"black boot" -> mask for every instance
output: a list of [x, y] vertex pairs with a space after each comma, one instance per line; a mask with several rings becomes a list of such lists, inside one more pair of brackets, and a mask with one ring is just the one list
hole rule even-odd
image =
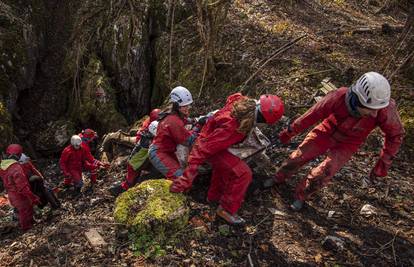
[[72, 193], [72, 197], [75, 198], [76, 198], [80, 197], [81, 193], [81, 187], [75, 187]]
[[116, 184], [118, 185], [115, 185], [109, 188], [109, 191], [112, 196], [116, 197], [120, 195], [122, 193], [126, 191], [120, 184]]

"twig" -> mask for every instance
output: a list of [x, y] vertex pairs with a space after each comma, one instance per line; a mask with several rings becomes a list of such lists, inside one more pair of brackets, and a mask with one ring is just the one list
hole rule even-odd
[[375, 254], [377, 254], [381, 252], [387, 248], [391, 246], [392, 251], [393, 255], [393, 257], [395, 265], [397, 265], [397, 261], [396, 256], [395, 249], [394, 245], [396, 237], [399, 232], [399, 230], [397, 230], [392, 239], [388, 242], [380, 246], [375, 252]]
[[250, 253], [249, 253], [247, 257], [248, 257], [248, 259], [250, 267], [254, 267], [254, 266]]
[[172, 7], [171, 24], [170, 33], [169, 52], [169, 85], [171, 88], [172, 84], [172, 48], [173, 40], [174, 26], [175, 8], [175, 0], [172, 0]]
[[247, 79], [241, 87], [241, 91], [243, 91], [246, 87], [249, 82], [264, 68], [267, 64], [279, 55], [287, 50], [302, 39], [308, 36], [305, 34], [284, 45], [275, 51], [259, 68]]
[[208, 51], [206, 49], [206, 53], [204, 61], [204, 67], [202, 80], [201, 85], [199, 91], [198, 97], [199, 99], [201, 95], [203, 90], [205, 79], [207, 74], [208, 66], [208, 54], [207, 56]]
[[331, 69], [324, 70], [310, 73], [301, 75], [297, 75], [292, 77], [287, 78], [290, 79], [302, 78], [315, 75], [329, 72], [333, 71], [332, 67]]
[[303, 104], [301, 105], [294, 105], [290, 107], [292, 108], [308, 108], [312, 107], [312, 104]]
[[256, 228], [271, 216], [272, 215], [268, 215], [264, 218], [257, 224], [253, 227], [255, 230], [258, 229]]
[[406, 40], [410, 35], [411, 37], [410, 33], [413, 28], [414, 27], [409, 27], [409, 28], [405, 34], [402, 38], [398, 45], [391, 54], [390, 51], [391, 53], [392, 48], [390, 48], [387, 52], [387, 56], [389, 56], [389, 58], [384, 67], [383, 68], [383, 73], [386, 73], [391, 66], [391, 65], [394, 61], [397, 53], [402, 47], [403, 45], [406, 41], [409, 42]]
[[402, 68], [413, 58], [414, 54], [414, 49], [410, 54], [406, 56], [406, 57], [400, 65], [400, 66], [395, 69], [393, 73], [389, 76], [390, 81], [396, 73]]

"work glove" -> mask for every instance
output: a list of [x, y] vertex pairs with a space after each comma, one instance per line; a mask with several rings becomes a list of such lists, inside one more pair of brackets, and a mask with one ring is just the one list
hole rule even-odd
[[288, 129], [286, 129], [282, 130], [279, 134], [279, 139], [283, 144], [287, 144], [290, 143], [291, 138], [294, 136], [294, 133]]
[[380, 158], [378, 160], [376, 164], [372, 170], [371, 173], [377, 177], [383, 177], [387, 176], [388, 172], [388, 168], [391, 166], [393, 158], [395, 158], [393, 156], [387, 153], [382, 150], [380, 154]]
[[192, 180], [187, 178], [183, 176], [178, 176], [173, 182], [170, 187], [170, 192], [177, 193], [181, 193], [186, 192], [190, 190], [192, 185]]
[[209, 118], [209, 116], [201, 116], [197, 118], [197, 123], [201, 126], [202, 126], [206, 123]]
[[110, 166], [110, 164], [108, 163], [99, 162], [98, 165], [103, 168], [106, 169], [108, 169]]

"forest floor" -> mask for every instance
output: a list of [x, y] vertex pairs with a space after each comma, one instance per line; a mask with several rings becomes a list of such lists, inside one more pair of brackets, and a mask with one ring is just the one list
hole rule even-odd
[[[37, 223], [33, 229], [25, 233], [16, 230], [0, 235], [0, 266], [140, 266], [147, 265], [170, 266], [318, 266], [414, 266], [414, 167], [407, 152], [400, 153], [395, 159], [388, 176], [375, 185], [365, 186], [362, 181], [369, 173], [376, 161], [382, 138], [376, 131], [349, 163], [336, 174], [331, 185], [323, 190], [300, 213], [289, 210], [294, 185], [321, 160], [316, 159], [302, 169], [286, 187], [262, 190], [248, 195], [239, 213], [248, 223], [242, 228], [228, 227], [214, 216], [214, 207], [204, 201], [209, 182], [202, 179], [190, 193], [189, 202], [191, 209], [190, 224], [179, 234], [180, 242], [167, 247], [166, 255], [155, 259], [147, 259], [133, 255], [127, 237], [119, 233], [113, 218], [114, 198], [106, 191], [112, 183], [125, 177], [125, 168], [113, 166], [93, 190], [76, 199], [66, 196], [62, 197], [63, 209], [58, 212], [45, 211], [36, 216]], [[336, 85], [347, 85], [365, 71], [383, 69], [387, 61], [384, 57], [395, 44], [398, 33], [382, 33], [382, 24], [402, 26], [405, 20], [401, 14], [374, 14], [379, 7], [365, 2], [376, 3], [376, 1], [291, 1], [285, 4], [277, 4], [272, 1], [256, 0], [252, 1], [234, 1], [229, 12], [229, 22], [223, 29], [222, 44], [219, 53], [222, 69], [216, 74], [229, 77], [231, 85], [243, 81], [261, 65], [280, 46], [296, 37], [307, 34], [306, 38], [266, 66], [253, 81], [251, 95], [275, 87], [286, 102], [288, 117], [302, 112], [310, 105], [321, 80], [329, 75]], [[293, 145], [275, 147], [267, 153], [277, 167], [295, 148], [304, 136], [295, 137]], [[50, 178], [52, 184], [58, 183], [58, 168], [56, 160], [38, 162], [45, 176]], [[84, 233], [94, 227], [108, 244], [104, 248], [94, 248], [88, 243]], [[394, 81], [396, 99], [410, 84], [406, 81]], [[3, 205], [0, 210], [2, 226], [10, 216], [10, 208]], [[359, 213], [366, 203], [375, 207], [375, 213], [367, 216]], [[337, 246], [323, 242], [329, 235], [340, 239]], [[264, 130], [273, 137], [284, 126], [280, 124], [274, 129]], [[208, 109], [218, 108], [223, 102], [222, 98], [214, 104], [202, 104]], [[374, 30], [360, 33], [356, 30], [369, 26]]]

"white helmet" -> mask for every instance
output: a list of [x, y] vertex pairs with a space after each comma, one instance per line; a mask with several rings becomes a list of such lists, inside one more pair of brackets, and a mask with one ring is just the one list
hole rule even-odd
[[156, 135], [158, 123], [159, 123], [158, 121], [154, 121], [152, 122], [151, 122], [148, 128], [149, 132], [154, 136]]
[[180, 107], [183, 106], [185, 106], [191, 104], [193, 101], [192, 96], [189, 90], [184, 87], [180, 86], [178, 86], [173, 89], [170, 94], [170, 102], [174, 102], [178, 103]]
[[352, 92], [354, 92], [358, 97], [362, 105], [368, 108], [373, 109], [380, 109], [388, 106], [390, 98], [390, 85], [388, 81], [385, 77], [380, 74], [376, 72], [368, 72], [361, 76], [357, 81], [351, 88]]
[[73, 146], [77, 149], [79, 148], [82, 142], [81, 136], [80, 138], [78, 135], [74, 135], [71, 137], [71, 141], [70, 141], [72, 146]]

